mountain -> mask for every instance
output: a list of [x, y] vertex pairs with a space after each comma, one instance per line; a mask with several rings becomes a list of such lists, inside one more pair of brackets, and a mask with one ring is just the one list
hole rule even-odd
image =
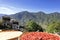
[[41, 11], [39, 12], [34, 12], [22, 11], [23, 12], [19, 12], [15, 14], [9, 16], [19, 21], [20, 23], [20, 25], [24, 25], [27, 21], [32, 20], [39, 24], [47, 24], [53, 21], [60, 21], [60, 13], [59, 12], [49, 13], [47, 14]]
[[5, 14], [0, 14], [0, 17], [5, 16]]
[[7, 15], [5, 14], [0, 13], [0, 20], [2, 17], [3, 16]]

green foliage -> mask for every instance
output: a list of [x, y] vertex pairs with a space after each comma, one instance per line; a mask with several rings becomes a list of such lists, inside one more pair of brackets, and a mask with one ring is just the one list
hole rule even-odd
[[3, 28], [2, 23], [3, 25], [3, 21], [1, 20], [0, 20], [0, 28], [1, 30]]
[[25, 27], [27, 31], [32, 32], [30, 31], [35, 31], [40, 30], [38, 31], [43, 31], [41, 27], [42, 26], [40, 26], [36, 23], [33, 21], [29, 21], [28, 23], [27, 21], [26, 27]]
[[47, 14], [41, 11], [37, 12], [32, 13], [34, 12], [23, 11], [21, 12], [16, 13], [18, 14], [11, 15], [9, 16], [16, 19], [20, 21], [20, 25], [25, 25], [27, 21], [31, 20], [30, 19], [35, 21], [36, 22], [40, 24], [40, 23], [43, 24], [44, 24], [45, 21], [45, 24], [49, 24], [49, 23], [53, 21], [51, 20], [55, 20], [55, 19], [59, 21], [60, 21], [60, 13], [56, 12]]
[[57, 23], [55, 28], [56, 30], [56, 32], [60, 32], [60, 23]]
[[2, 25], [3, 21], [1, 19], [0, 21], [0, 25]]
[[46, 32], [51, 33], [53, 33], [60, 32], [60, 22], [56, 22], [58, 21], [54, 22], [53, 22], [49, 24], [46, 30]]

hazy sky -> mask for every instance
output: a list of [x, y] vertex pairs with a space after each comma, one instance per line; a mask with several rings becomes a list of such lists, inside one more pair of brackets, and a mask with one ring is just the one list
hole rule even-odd
[[58, 11], [56, 12], [60, 12], [60, 0], [0, 0], [0, 15], [1, 13], [6, 14], [12, 14], [22, 11], [29, 11], [33, 12], [42, 11], [48, 13]]

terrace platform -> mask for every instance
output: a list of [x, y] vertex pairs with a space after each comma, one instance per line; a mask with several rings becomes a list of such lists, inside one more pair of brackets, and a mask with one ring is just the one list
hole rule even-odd
[[22, 33], [23, 32], [11, 30], [7, 31], [9, 30], [5, 31], [7, 30], [3, 31], [1, 29], [0, 34], [0, 40], [18, 40], [20, 36]]

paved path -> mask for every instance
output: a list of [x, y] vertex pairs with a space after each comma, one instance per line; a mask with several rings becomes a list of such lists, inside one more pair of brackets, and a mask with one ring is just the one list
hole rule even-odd
[[0, 40], [7, 40], [13, 38], [18, 37], [23, 33], [19, 31], [2, 31], [4, 32], [0, 32]]

